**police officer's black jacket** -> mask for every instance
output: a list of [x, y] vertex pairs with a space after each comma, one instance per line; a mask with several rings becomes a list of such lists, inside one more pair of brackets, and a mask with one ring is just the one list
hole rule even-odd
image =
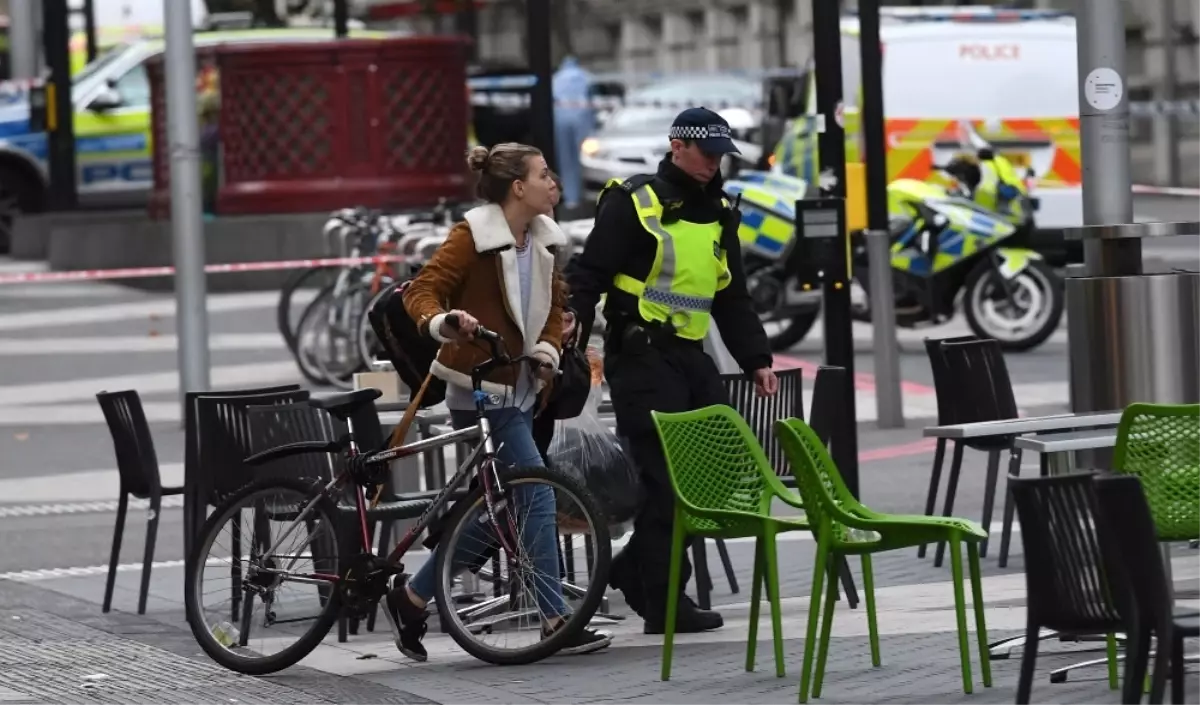
[[[731, 276], [730, 285], [715, 294], [711, 314], [725, 344], [741, 368], [748, 373], [772, 365], [772, 358], [766, 336], [748, 294], [737, 232], [737, 213], [722, 206], [723, 180], [720, 173], [706, 185], [702, 185], [675, 165], [668, 154], [660, 163], [651, 185], [664, 208], [663, 220], [665, 224], [680, 220], [696, 223], [725, 222], [721, 243], [726, 252]], [[639, 280], [647, 279], [655, 257], [657, 241], [640, 223], [631, 194], [622, 189], [611, 189], [601, 198], [594, 226], [582, 253], [568, 270], [572, 308], [576, 311], [584, 340], [590, 335], [596, 306], [602, 294], [608, 293], [604, 314], [611, 324], [623, 321], [640, 321], [636, 297], [613, 286], [614, 275], [622, 273]]]

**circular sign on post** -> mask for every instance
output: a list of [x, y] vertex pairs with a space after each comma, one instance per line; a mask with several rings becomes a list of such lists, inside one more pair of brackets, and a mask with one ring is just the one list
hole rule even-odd
[[1120, 76], [1115, 70], [1105, 67], [1101, 67], [1091, 70], [1085, 79], [1083, 88], [1086, 101], [1093, 108], [1097, 110], [1106, 111], [1116, 108], [1123, 96], [1123, 82]]
[[839, 127], [844, 127], [844, 105], [842, 101], [838, 101], [835, 108], [834, 119], [836, 123]]

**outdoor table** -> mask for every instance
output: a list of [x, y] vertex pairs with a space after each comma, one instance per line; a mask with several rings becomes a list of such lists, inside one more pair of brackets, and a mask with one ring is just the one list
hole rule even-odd
[[[1106, 447], [1102, 445], [1087, 445], [1101, 442], [1082, 440], [1089, 434], [1112, 438], [1106, 443], [1110, 447], [1115, 441], [1115, 427], [1121, 419], [1122, 411], [1108, 412], [1090, 412], [1079, 414], [1065, 414], [929, 427], [923, 430], [923, 436], [956, 440], [980, 439], [1004, 436], [1016, 436], [1014, 447], [1024, 450], [1033, 450], [1040, 453], [1042, 475], [1049, 474], [1052, 466], [1057, 468], [1074, 466], [1074, 451]], [[1008, 659], [1013, 648], [1024, 644], [1026, 638], [1022, 635], [992, 643], [988, 649], [992, 659]], [[1071, 436], [1074, 441], [1069, 449], [1056, 445], [1048, 447], [1046, 438]], [[1013, 475], [1020, 456], [1014, 452], [1010, 457], [1009, 476]], [[1057, 635], [1047, 630], [1040, 635], [1040, 640]], [[1029, 446], [1030, 439], [1039, 439], [1038, 444]], [[1031, 436], [1024, 434], [1045, 434]]]
[[1064, 414], [1034, 417], [930, 427], [924, 429], [923, 436], [960, 440], [1035, 433], [1089, 429], [1118, 425], [1123, 412], [1090, 412], [1078, 414]]
[[1117, 433], [1115, 428], [1093, 428], [1085, 430], [1062, 433], [1042, 433], [1017, 437], [1013, 443], [1016, 448], [1039, 453], [1043, 475], [1060, 475], [1074, 472], [1076, 468], [1076, 454], [1080, 451], [1104, 449], [1115, 447]]
[[[1068, 474], [1077, 471], [1076, 454], [1081, 451], [1115, 448], [1117, 431], [1111, 428], [1093, 428], [1086, 430], [1062, 433], [1042, 433], [1018, 437], [1014, 443], [1015, 448], [1040, 453], [1042, 472], [1044, 476]], [[1082, 668], [1107, 664], [1107, 656], [1073, 664], [1053, 670], [1050, 674], [1050, 682], [1055, 683], [1065, 682], [1070, 671]], [[1169, 545], [1163, 543], [1163, 557], [1167, 572], [1168, 581], [1171, 582], [1171, 562]], [[993, 646], [993, 651], [1003, 645], [1007, 650], [1024, 643], [1024, 637], [1000, 643]], [[1054, 631], [1046, 630], [1039, 634], [1039, 640], [1058, 636]], [[1117, 639], [1123, 643], [1126, 636], [1119, 634]], [[1118, 660], [1124, 660], [1125, 654], [1118, 654]]]

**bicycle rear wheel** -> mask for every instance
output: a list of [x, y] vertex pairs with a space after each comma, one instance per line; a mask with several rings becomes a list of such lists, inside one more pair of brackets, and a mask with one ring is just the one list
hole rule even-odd
[[[547, 468], [508, 468], [498, 466], [499, 488], [495, 509], [498, 524], [503, 528], [499, 537], [490, 520], [482, 485], [473, 489], [448, 516], [437, 549], [435, 597], [442, 626], [465, 652], [483, 661], [499, 665], [523, 665], [549, 657], [580, 634], [595, 613], [605, 593], [611, 554], [611, 543], [607, 521], [588, 489], [570, 476]], [[460, 606], [452, 593], [457, 576], [469, 582], [473, 578], [490, 587], [482, 602]], [[566, 624], [547, 637], [544, 632], [548, 617], [553, 617], [558, 593], [566, 600]], [[491, 643], [492, 637], [514, 638], [518, 645], [501, 647]], [[539, 531], [538, 515], [550, 514], [550, 528]], [[549, 560], [558, 568], [552, 575], [543, 569]], [[522, 637], [522, 625], [531, 632]], [[552, 545], [557, 555], [548, 554]]]
[[[214, 661], [233, 671], [249, 675], [264, 675], [288, 668], [309, 654], [329, 632], [340, 611], [337, 509], [329, 498], [321, 498], [301, 517], [301, 512], [315, 497], [311, 484], [298, 479], [264, 478], [247, 485], [218, 507], [205, 524], [187, 565], [185, 580], [185, 604], [188, 623], [199, 645]], [[210, 595], [223, 586], [230, 589], [230, 600], [209, 602]], [[266, 552], [279, 543], [278, 548], [267, 556]]]
[[323, 344], [316, 350], [315, 361], [322, 375], [332, 386], [347, 390], [352, 388], [354, 374], [368, 370], [369, 361], [362, 356], [359, 340], [360, 322], [365, 313], [367, 303], [372, 298], [367, 283], [354, 283], [338, 295], [330, 297], [326, 311]]
[[277, 304], [276, 316], [277, 326], [289, 350], [295, 355], [296, 350], [300, 316], [293, 316], [293, 298], [300, 288], [313, 288], [320, 291], [332, 283], [332, 273], [336, 271], [330, 268], [311, 268], [303, 270], [298, 270], [290, 276], [281, 288], [280, 298]]

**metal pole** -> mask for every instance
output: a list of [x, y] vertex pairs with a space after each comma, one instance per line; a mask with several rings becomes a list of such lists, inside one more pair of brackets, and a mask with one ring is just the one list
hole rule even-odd
[[872, 318], [875, 367], [875, 393], [877, 412], [877, 423], [880, 429], [902, 428], [905, 424], [900, 378], [899, 346], [897, 341], [889, 232], [885, 230], [869, 230], [864, 233], [867, 243], [869, 262], [870, 307]]
[[82, 11], [84, 17], [86, 46], [86, 56], [89, 63], [95, 60], [98, 52], [97, 43], [97, 31], [95, 19], [95, 15], [94, 0], [83, 0]]
[[470, 38], [470, 44], [468, 50], [468, 61], [473, 64], [479, 62], [479, 20], [475, 0], [461, 0], [455, 17], [456, 31], [460, 34]]
[[11, 79], [30, 79], [38, 76], [38, 55], [39, 31], [38, 14], [39, 4], [34, 0], [10, 0], [9, 9], [9, 43]]
[[554, 112], [552, 88], [551, 5], [550, 0], [527, 0], [526, 37], [529, 67], [530, 72], [535, 75], [537, 81], [531, 90], [530, 111], [531, 133], [533, 145], [539, 148], [552, 169], [557, 169], [554, 134]]
[[335, 36], [340, 39], [348, 37], [349, 29], [349, 0], [334, 0], [334, 18]]
[[[829, 195], [845, 199], [845, 131], [834, 117], [842, 101], [842, 76], [840, 14], [838, 3], [827, 0], [813, 0], [814, 69], [816, 74], [816, 94], [817, 112], [824, 115], [824, 130], [819, 136], [819, 154], [821, 170], [830, 172], [837, 180]], [[841, 272], [823, 283], [822, 296], [824, 309], [825, 359], [827, 364], [846, 368], [843, 393], [848, 423], [839, 425], [832, 442], [831, 454], [849, 490], [859, 498], [857, 426], [851, 422], [856, 418], [854, 376], [854, 349], [852, 327], [850, 291], [846, 274]]]
[[[1122, 8], [1124, 0], [1087, 0], [1078, 3], [1077, 36], [1083, 210], [1084, 224], [1089, 225], [1133, 223], [1129, 137], [1129, 112], [1126, 81], [1125, 30]], [[1109, 240], [1090, 239], [1084, 242], [1084, 257], [1087, 273], [1092, 276], [1119, 276], [1141, 274], [1141, 244], [1138, 238]]]
[[880, 34], [879, 0], [859, 0], [860, 35], [859, 39], [862, 79], [861, 129], [863, 134], [868, 224], [867, 238], [874, 351], [877, 423], [880, 428], [901, 428], [905, 424], [901, 386], [900, 365], [896, 332], [888, 224], [886, 152], [885, 142], [882, 70], [883, 55]]
[[47, 87], [47, 133], [51, 210], [72, 210], [77, 204], [76, 146], [74, 136], [74, 114], [69, 47], [69, 9], [67, 0], [44, 0], [43, 35], [45, 56], [50, 75]]
[[[1173, 112], [1168, 112], [1155, 118], [1155, 152], [1159, 181], [1168, 186], [1179, 185], [1180, 173], [1179, 124], [1178, 118]], [[1178, 76], [1176, 49], [1176, 38], [1174, 29], [1175, 15], [1175, 0], [1160, 0], [1161, 15], [1159, 19], [1162, 48], [1164, 54], [1163, 71], [1160, 99], [1165, 102], [1170, 103], [1176, 99]]]
[[176, 270], [175, 283], [181, 401], [187, 391], [206, 391], [210, 388], [204, 237], [202, 214], [202, 187], [200, 175], [200, 149], [195, 84], [196, 75], [192, 25], [189, 4], [172, 0], [163, 0], [165, 8], [165, 85], [168, 114], [168, 148], [170, 152], [170, 179], [173, 253]]

